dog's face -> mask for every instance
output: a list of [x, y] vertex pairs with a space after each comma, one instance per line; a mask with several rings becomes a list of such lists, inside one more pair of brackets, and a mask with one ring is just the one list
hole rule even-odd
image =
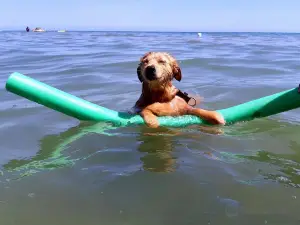
[[173, 58], [170, 54], [163, 52], [148, 52], [140, 59], [140, 63], [137, 69], [137, 71], [138, 77], [141, 82], [154, 83], [159, 85], [163, 85], [168, 82], [172, 80], [174, 78], [178, 81], [180, 81], [182, 77], [181, 70], [179, 66], [174, 57]]

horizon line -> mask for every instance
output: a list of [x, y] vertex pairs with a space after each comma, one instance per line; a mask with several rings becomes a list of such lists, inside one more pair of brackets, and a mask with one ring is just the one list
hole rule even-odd
[[[300, 32], [298, 31], [181, 31], [179, 30], [175, 31], [169, 30], [171, 31], [153, 30], [131, 30], [123, 29], [125, 30], [119, 29], [107, 29], [103, 29], [93, 28], [87, 29], [83, 28], [63, 29], [55, 29], [53, 28], [49, 30], [45, 29], [46, 32], [55, 32], [59, 30], [65, 30], [71, 32], [81, 31], [96, 32], [139, 32], [158, 33], [288, 33], [299, 34]], [[17, 28], [1, 28], [0, 26], [0, 31], [25, 31], [25, 29]]]

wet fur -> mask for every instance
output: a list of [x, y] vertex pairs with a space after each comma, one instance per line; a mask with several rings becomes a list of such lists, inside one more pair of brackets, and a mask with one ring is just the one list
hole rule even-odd
[[[173, 77], [174, 78], [179, 81], [180, 81], [182, 77], [181, 70], [178, 64], [174, 58], [170, 54], [163, 52], [147, 52], [140, 60], [139, 65], [137, 69], [138, 78], [142, 83], [142, 93], [139, 99], [136, 103], [136, 107], [142, 109], [149, 105], [150, 105], [156, 102], [164, 103], [169, 102], [175, 97], [177, 91], [172, 84]], [[160, 80], [151, 82], [146, 79], [144, 75], [144, 71], [148, 66], [155, 66], [156, 70], [158, 71]]]
[[[222, 119], [219, 114], [213, 111], [210, 111], [194, 108], [188, 105], [185, 100], [176, 95], [178, 89], [171, 83], [174, 78], [178, 81], [181, 81], [182, 77], [182, 72], [175, 58], [168, 53], [164, 52], [147, 52], [140, 60], [137, 70], [137, 74], [139, 79], [142, 84], [142, 92], [138, 100], [135, 105], [147, 125], [154, 128], [159, 126], [156, 116], [178, 116], [187, 114], [200, 116], [202, 118], [210, 121], [213, 123], [223, 123]], [[155, 69], [156, 78], [152, 80], [147, 79], [146, 72], [145, 72], [149, 66]]]

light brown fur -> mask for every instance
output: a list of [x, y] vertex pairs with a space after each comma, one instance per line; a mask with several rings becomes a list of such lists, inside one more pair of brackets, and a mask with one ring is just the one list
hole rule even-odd
[[182, 78], [181, 70], [175, 58], [168, 53], [164, 52], [148, 52], [140, 59], [140, 63], [137, 69], [138, 78], [142, 83], [142, 93], [135, 106], [141, 110], [140, 114], [148, 126], [155, 128], [159, 126], [157, 116], [177, 116], [189, 114], [191, 115], [195, 115], [214, 124], [225, 124], [223, 117], [218, 113], [214, 111], [210, 111], [192, 107], [187, 104], [184, 99], [176, 95], [178, 90], [172, 83], [173, 77], [179, 82]]

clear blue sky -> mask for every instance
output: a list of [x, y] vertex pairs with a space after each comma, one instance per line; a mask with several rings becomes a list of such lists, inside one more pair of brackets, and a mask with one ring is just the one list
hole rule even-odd
[[300, 32], [300, 0], [192, 0], [82, 0], [0, 0], [0, 29], [24, 29], [27, 25], [31, 28], [38, 27], [42, 27], [46, 29], [93, 29], [93, 28], [105, 30], [139, 30], [162, 31], [255, 31]]

